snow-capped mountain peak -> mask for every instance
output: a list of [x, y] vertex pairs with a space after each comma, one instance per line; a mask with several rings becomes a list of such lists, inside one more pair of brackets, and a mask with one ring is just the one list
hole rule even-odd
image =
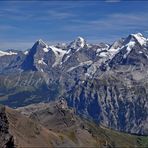
[[36, 44], [42, 47], [48, 48], [48, 45], [41, 39], [40, 39], [36, 41]]
[[40, 40], [37, 40], [36, 45], [42, 48], [43, 48], [44, 53], [45, 52], [48, 52], [49, 50], [48, 51], [48, 46], [42, 39], [38, 39]]
[[42, 39], [38, 39], [40, 40], [37, 40], [38, 44], [45, 44], [46, 45], [44, 41]]
[[147, 40], [141, 33], [136, 33], [138, 34], [132, 34], [142, 47], [143, 44], [144, 46]]
[[78, 50], [81, 48], [85, 48], [83, 47], [87, 44], [86, 43], [85, 39], [79, 36], [74, 40], [74, 41], [70, 43], [70, 48], [72, 48]]
[[81, 46], [79, 47], [83, 48], [85, 44], [85, 42], [84, 38], [83, 38], [79, 36], [78, 38], [77, 36], [76, 42]]
[[141, 33], [136, 33], [134, 34], [130, 34], [125, 41], [125, 44], [128, 44], [129, 42], [133, 42], [133, 41], [138, 43], [142, 46], [144, 46], [146, 44], [147, 40]]

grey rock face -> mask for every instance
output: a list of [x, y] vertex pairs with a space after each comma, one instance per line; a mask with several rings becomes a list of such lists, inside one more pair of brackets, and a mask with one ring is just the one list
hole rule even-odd
[[5, 107], [0, 105], [0, 146], [4, 148], [14, 147], [14, 141], [13, 137], [9, 132], [9, 125], [5, 111]]
[[[55, 46], [49, 46], [41, 40], [36, 42], [27, 55], [23, 54], [19, 60], [15, 60], [18, 55], [10, 55], [0, 57], [2, 67], [0, 73], [1, 74], [0, 85], [2, 91], [0, 91], [2, 98], [1, 103], [14, 107], [22, 106], [33, 103], [42, 102], [47, 102], [58, 98], [62, 96], [66, 97], [68, 105], [75, 107], [77, 112], [86, 116], [105, 126], [118, 130], [126, 132], [147, 135], [148, 133], [148, 124], [147, 126], [148, 118], [148, 76], [147, 74], [148, 68], [147, 64], [148, 60], [148, 39], [144, 38], [140, 33], [130, 35], [126, 38], [122, 38], [110, 45], [103, 43], [97, 45], [89, 44], [81, 37], [78, 38], [69, 44], [59, 44]], [[15, 71], [11, 65], [16, 65]], [[8, 62], [7, 59], [8, 56], [10, 57]], [[9, 79], [9, 85], [6, 83]], [[21, 77], [18, 78], [19, 74]]]
[[83, 84], [75, 86], [75, 88], [67, 93], [67, 100], [70, 106], [75, 107], [78, 112], [79, 113], [91, 117], [103, 125], [117, 130], [132, 133], [147, 135], [148, 129], [148, 100], [147, 102], [148, 94], [148, 90], [146, 86], [147, 84], [140, 83], [134, 82], [131, 80], [127, 80], [126, 77], [122, 76], [121, 74], [113, 72], [112, 74], [108, 73], [102, 76], [102, 78], [91, 80], [86, 81], [84, 86]]

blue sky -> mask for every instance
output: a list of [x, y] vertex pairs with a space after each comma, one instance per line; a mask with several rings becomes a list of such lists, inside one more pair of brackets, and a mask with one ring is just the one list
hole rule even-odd
[[110, 43], [119, 38], [128, 36], [128, 34], [139, 32], [143, 33], [147, 38], [148, 34], [148, 1], [121, 1], [117, 0], [95, 1], [91, 1], [85, 0], [79, 1], [77, 0], [68, 2], [68, 0], [56, 1], [52, 1], [10, 1], [0, 1], [0, 49], [6, 49], [10, 48], [21, 49], [23, 50], [32, 46], [35, 41], [41, 38], [46, 42], [53, 44], [60, 42], [69, 42], [73, 40], [78, 36], [82, 36], [90, 43], [97, 43], [105, 41]]

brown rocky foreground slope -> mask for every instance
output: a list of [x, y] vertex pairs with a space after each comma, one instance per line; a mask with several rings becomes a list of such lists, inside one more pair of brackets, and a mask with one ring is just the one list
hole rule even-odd
[[135, 136], [117, 132], [107, 129], [103, 127], [100, 127], [92, 122], [85, 119], [76, 115], [74, 110], [68, 108], [66, 102], [63, 100], [56, 102], [47, 103], [47, 104], [43, 103], [31, 105], [15, 110], [4, 106], [0, 106], [0, 147], [42, 147], [122, 147], [147, 146], [148, 138], [146, 137]]

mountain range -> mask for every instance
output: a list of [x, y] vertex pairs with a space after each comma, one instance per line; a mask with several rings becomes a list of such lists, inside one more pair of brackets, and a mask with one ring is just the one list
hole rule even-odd
[[24, 51], [12, 50], [0, 51], [0, 103], [13, 108], [18, 108], [33, 104], [42, 103], [47, 103], [59, 100], [62, 98], [66, 101], [68, 106], [74, 108], [77, 115], [79, 115], [93, 121], [101, 126], [122, 132], [126, 132], [131, 134], [144, 135], [148, 135], [148, 66], [148, 39], [144, 37], [141, 33], [136, 33], [120, 39], [111, 44], [102, 43], [94, 44], [89, 44], [86, 40], [81, 37], [79, 37], [70, 43], [66, 43], [54, 45], [49, 45], [41, 40], [36, 41], [31, 49]]

